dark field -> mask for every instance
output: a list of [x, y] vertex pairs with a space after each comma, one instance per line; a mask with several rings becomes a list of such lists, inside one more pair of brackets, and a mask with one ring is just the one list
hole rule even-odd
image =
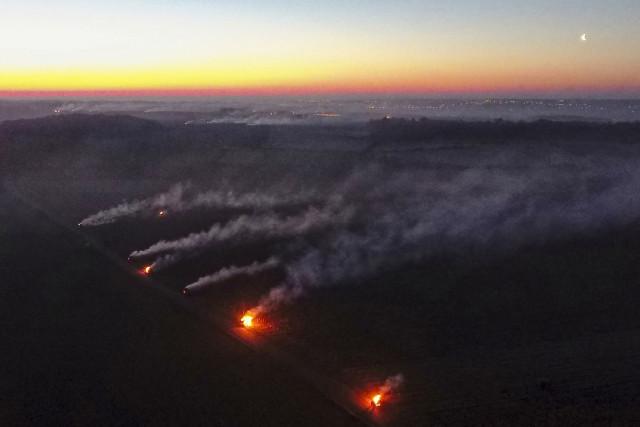
[[[317, 126], [174, 125], [116, 116], [63, 116], [0, 125], [5, 189], [1, 203], [2, 316], [5, 327], [0, 410], [5, 424], [77, 424], [342, 425], [368, 423], [391, 425], [524, 424], [631, 424], [640, 422], [640, 313], [636, 308], [640, 290], [640, 190], [636, 125], [590, 125], [575, 138], [566, 138], [578, 124], [488, 125], [468, 126], [476, 137], [451, 136], [456, 122], [436, 123], [436, 133], [425, 121]], [[131, 252], [232, 222], [243, 215], [253, 221], [271, 214], [278, 218], [295, 218], [330, 205], [330, 222], [298, 232], [245, 231], [181, 253], [178, 261], [147, 276], [137, 271], [157, 259], [155, 254], [127, 259]], [[160, 218], [155, 208], [100, 225], [77, 227], [77, 223], [102, 209], [167, 191], [174, 184], [189, 181], [188, 197], [212, 190], [268, 194], [283, 202], [265, 208], [257, 205], [172, 207]], [[186, 285], [230, 265], [243, 266], [273, 256], [281, 260], [279, 267], [219, 282], [185, 297], [180, 293]], [[273, 327], [246, 331], [237, 319], [281, 284], [287, 298], [277, 299], [264, 315]], [[400, 373], [405, 380], [379, 408], [369, 409], [369, 401], [387, 377]]]
[[2, 318], [5, 332], [3, 338], [0, 416], [3, 425], [84, 425], [109, 424], [196, 425], [264, 425], [264, 420], [281, 425], [298, 425], [302, 419], [316, 425], [358, 425], [353, 418], [278, 365], [263, 357], [142, 284], [141, 279], [116, 265], [88, 241], [50, 221], [45, 216], [3, 191], [2, 198]]

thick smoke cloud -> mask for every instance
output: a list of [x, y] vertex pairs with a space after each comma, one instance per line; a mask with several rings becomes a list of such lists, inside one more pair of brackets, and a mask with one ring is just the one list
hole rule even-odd
[[263, 215], [243, 215], [225, 224], [215, 224], [208, 230], [196, 233], [192, 233], [185, 237], [173, 241], [162, 240], [143, 250], [135, 251], [130, 254], [131, 257], [138, 257], [155, 255], [166, 252], [192, 252], [216, 243], [232, 241], [238, 239], [250, 239], [295, 236], [302, 235], [318, 229], [347, 224], [354, 214], [353, 208], [349, 207], [342, 208], [332, 204], [319, 209], [315, 207], [311, 207], [299, 215], [284, 217], [271, 213]]
[[249, 265], [239, 267], [234, 265], [222, 268], [222, 269], [211, 275], [205, 276], [200, 278], [195, 282], [186, 286], [185, 289], [189, 291], [197, 290], [229, 279], [241, 275], [253, 275], [257, 273], [277, 267], [281, 262], [273, 256], [264, 262], [254, 262]]
[[488, 249], [499, 251], [516, 249], [522, 245], [597, 231], [609, 226], [621, 225], [640, 217], [640, 173], [635, 162], [612, 159], [612, 163], [603, 163], [601, 159], [566, 156], [561, 163], [553, 165], [531, 163], [526, 167], [503, 168], [499, 170], [482, 164], [442, 176], [432, 170], [396, 172], [390, 176], [381, 171], [361, 170], [342, 186], [345, 200], [354, 203], [355, 194], [366, 193], [371, 197], [358, 199], [367, 207], [359, 206], [359, 211], [368, 213], [362, 220], [362, 227], [355, 231], [345, 229], [335, 230], [320, 244], [309, 248], [295, 260], [285, 266], [286, 280], [267, 294], [251, 312], [262, 313], [294, 300], [312, 288], [336, 283], [358, 281], [384, 270], [436, 254], [459, 253], [467, 256], [484, 255]]

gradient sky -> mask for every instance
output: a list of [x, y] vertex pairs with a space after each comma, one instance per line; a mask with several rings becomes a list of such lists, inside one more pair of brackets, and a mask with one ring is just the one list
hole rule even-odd
[[[637, 0], [496, 0], [402, 1], [350, 0], [314, 2], [287, 0], [100, 0], [69, 1], [3, 0], [0, 16], [0, 94], [87, 91], [182, 93], [366, 93], [387, 92], [446, 93], [535, 93], [612, 94], [618, 97], [640, 94], [640, 6]], [[586, 42], [579, 40], [582, 33], [588, 33]]]

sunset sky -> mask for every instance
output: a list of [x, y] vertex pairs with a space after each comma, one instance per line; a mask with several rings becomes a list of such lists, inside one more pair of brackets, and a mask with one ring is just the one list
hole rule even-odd
[[617, 97], [640, 94], [640, 6], [636, 0], [537, 0], [498, 0], [402, 1], [350, 0], [314, 2], [287, 0], [260, 1], [256, 0], [91, 0], [77, 1], [3, 0], [0, 18], [0, 95], [77, 93], [230, 94], [291, 93], [481, 93], [610, 95]]

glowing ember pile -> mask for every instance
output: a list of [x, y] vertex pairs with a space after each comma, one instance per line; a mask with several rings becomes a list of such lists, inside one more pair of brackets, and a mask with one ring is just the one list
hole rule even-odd
[[381, 397], [381, 395], [379, 394], [375, 396], [374, 396], [371, 401], [371, 406], [373, 406], [377, 407], [381, 406], [381, 401], [380, 403]]
[[143, 270], [143, 271], [145, 274], [149, 274], [152, 268], [152, 266], [148, 265], [150, 266], [146, 266]]

